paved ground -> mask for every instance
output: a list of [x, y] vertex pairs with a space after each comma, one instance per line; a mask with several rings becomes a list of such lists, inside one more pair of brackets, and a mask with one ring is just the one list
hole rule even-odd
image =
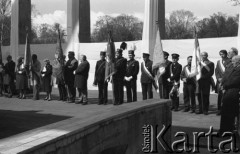
[[[0, 97], [0, 121], [1, 119], [0, 128], [0, 139], [36, 128], [43, 126], [73, 117], [78, 117], [81, 115], [80, 110], [81, 108], [90, 112], [97, 110], [100, 108], [102, 109], [106, 108], [106, 110], [112, 106], [112, 104], [104, 105], [97, 105], [97, 91], [89, 91], [89, 104], [83, 108], [83, 106], [78, 104], [71, 104], [63, 102], [57, 101], [57, 91], [55, 88], [53, 91], [53, 95], [54, 100], [49, 102], [47, 101], [43, 101], [44, 95], [43, 93], [40, 100], [34, 101], [30, 99], [22, 100], [15, 98], [10, 98]], [[173, 136], [179, 131], [186, 132], [190, 137], [190, 145], [194, 144], [193, 143], [193, 132], [208, 132], [211, 125], [215, 130], [219, 130], [219, 125], [220, 117], [216, 115], [216, 106], [217, 96], [213, 94], [210, 99], [210, 110], [209, 115], [199, 115], [191, 113], [187, 113], [182, 111], [174, 112], [172, 114], [172, 141], [179, 139]], [[207, 138], [202, 138], [204, 139], [200, 139], [200, 149], [201, 153], [208, 153], [207, 146]], [[217, 144], [223, 140], [218, 138], [214, 140], [214, 147], [217, 148]], [[180, 109], [184, 109], [183, 108], [182, 94], [180, 97]], [[138, 100], [141, 100], [141, 92], [138, 95]], [[154, 98], [158, 98], [158, 96], [155, 92]], [[110, 98], [112, 97], [110, 92], [109, 97]], [[239, 141], [238, 143], [239, 147], [240, 145]]]

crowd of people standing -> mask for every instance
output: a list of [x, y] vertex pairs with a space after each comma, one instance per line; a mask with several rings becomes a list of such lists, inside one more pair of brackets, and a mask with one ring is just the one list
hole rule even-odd
[[[209, 99], [211, 88], [215, 90], [218, 95], [217, 108], [218, 108], [217, 115], [221, 115], [221, 124], [220, 131], [232, 131], [234, 128], [234, 118], [239, 115], [240, 69], [240, 57], [236, 48], [231, 48], [228, 53], [226, 50], [221, 50], [219, 54], [221, 58], [217, 63], [216, 67], [208, 58], [208, 52], [201, 52], [201, 61], [198, 62], [201, 67], [201, 78], [196, 80], [196, 76], [191, 74], [191, 70], [192, 56], [187, 57], [187, 64], [183, 67], [178, 62], [180, 55], [175, 53], [171, 55], [172, 61], [168, 60], [169, 53], [164, 50], [165, 70], [156, 83], [154, 79], [159, 68], [152, 68], [153, 62], [149, 59], [150, 53], [143, 53], [143, 62], [140, 64], [135, 58], [134, 50], [128, 50], [128, 60], [124, 58], [122, 53], [127, 47], [121, 45], [121, 48], [116, 50], [115, 54], [116, 58], [115, 67], [115, 73], [108, 75], [106, 69], [109, 64], [108, 55], [103, 51], [100, 52], [100, 59], [96, 64], [93, 85], [98, 87], [98, 104], [108, 104], [108, 86], [111, 82], [113, 91], [113, 105], [120, 105], [124, 103], [124, 87], [126, 87], [127, 101], [128, 103], [137, 101], [137, 77], [140, 69], [141, 71], [141, 77], [140, 79], [142, 91], [142, 100], [153, 99], [153, 94], [152, 87], [158, 88], [160, 99], [171, 99], [172, 103], [171, 108], [174, 111], [179, 111], [179, 95], [180, 79], [183, 83], [183, 90], [184, 112], [208, 115], [210, 102]], [[49, 60], [45, 58], [43, 68], [35, 53], [32, 56], [32, 64], [29, 70], [24, 66], [24, 58], [20, 57], [17, 62], [17, 66], [13, 61], [11, 56], [7, 56], [7, 64], [0, 64], [0, 96], [4, 94], [11, 99], [16, 88], [19, 99], [26, 99], [26, 94], [31, 84], [33, 91], [33, 100], [38, 100], [40, 91], [46, 92], [46, 97], [44, 100], [52, 101], [52, 96], [53, 76], [55, 77], [59, 92], [59, 100], [84, 105], [88, 104], [88, 80], [90, 65], [87, 59], [86, 55], [81, 55], [79, 61], [75, 57], [74, 51], [68, 52], [68, 61], [64, 55], [64, 65], [61, 65], [59, 53], [55, 53], [55, 59], [51, 65]], [[214, 71], [215, 70], [216, 84], [213, 79]], [[79, 98], [77, 102], [76, 93], [78, 89]], [[195, 97], [198, 101], [198, 110], [197, 107]]]

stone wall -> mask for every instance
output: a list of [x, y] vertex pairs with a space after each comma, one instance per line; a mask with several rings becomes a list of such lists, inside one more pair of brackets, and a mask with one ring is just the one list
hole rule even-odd
[[[77, 130], [65, 135], [44, 143], [44, 144], [37, 145], [30, 149], [21, 152], [21, 154], [29, 153], [34, 154], [140, 154], [144, 152], [142, 152], [143, 136], [143, 126], [146, 125], [158, 126], [157, 131], [158, 133], [163, 128], [163, 124], [167, 126], [171, 124], [172, 118], [170, 109], [168, 104], [169, 102], [165, 100], [150, 100], [143, 102], [147, 104], [146, 105], [127, 112], [123, 112], [118, 115], [111, 116], [107, 118], [91, 124], [85, 127], [80, 128]], [[156, 142], [157, 152], [162, 154], [166, 153], [161, 147], [159, 143]], [[169, 130], [164, 137], [169, 144], [171, 137], [171, 130]]]

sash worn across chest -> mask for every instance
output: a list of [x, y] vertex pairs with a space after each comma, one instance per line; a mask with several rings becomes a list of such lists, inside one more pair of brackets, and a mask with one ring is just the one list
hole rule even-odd
[[220, 67], [221, 72], [224, 73], [225, 71], [225, 67], [221, 61], [220, 59], [218, 62], [218, 63]]
[[103, 61], [96, 72], [98, 73], [103, 67], [105, 64], [106, 66], [106, 61]]

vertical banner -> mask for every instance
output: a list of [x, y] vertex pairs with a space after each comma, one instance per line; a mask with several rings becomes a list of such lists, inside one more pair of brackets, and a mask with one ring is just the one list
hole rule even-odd
[[19, 55], [19, 26], [18, 28], [19, 24], [19, 0], [11, 0], [11, 27], [10, 48], [10, 53], [12, 56], [13, 61], [15, 61], [16, 63], [17, 58]]

